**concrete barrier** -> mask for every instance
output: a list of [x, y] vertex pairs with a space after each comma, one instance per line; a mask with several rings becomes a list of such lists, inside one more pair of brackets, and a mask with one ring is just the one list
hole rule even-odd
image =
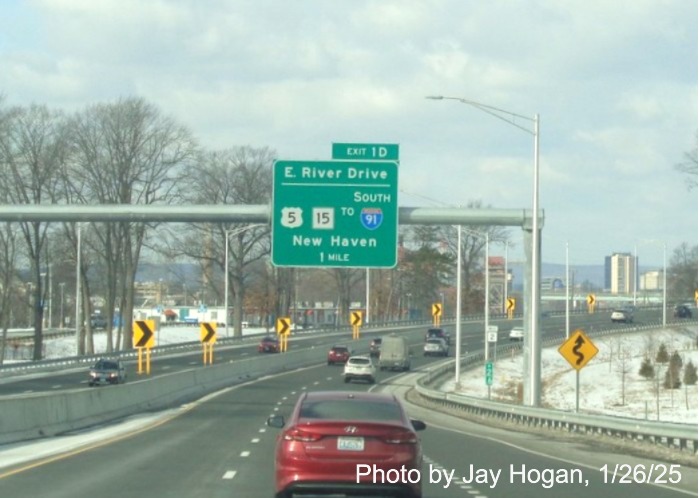
[[199, 398], [210, 392], [268, 374], [281, 372], [325, 361], [326, 351], [316, 348], [275, 355], [268, 355], [208, 366], [203, 366], [159, 376], [154, 379], [129, 377], [127, 384], [88, 389], [84, 388], [47, 394], [43, 393], [5, 397], [0, 402], [0, 444], [51, 436], [108, 422], [141, 412], [162, 409]]

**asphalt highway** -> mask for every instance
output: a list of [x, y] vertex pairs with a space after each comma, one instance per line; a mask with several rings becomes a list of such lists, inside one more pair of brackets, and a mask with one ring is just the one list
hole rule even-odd
[[[3, 498], [36, 497], [66, 498], [87, 497], [114, 498], [149, 496], [180, 498], [213, 497], [271, 498], [274, 494], [273, 479], [273, 451], [277, 430], [265, 426], [267, 416], [277, 413], [287, 415], [300, 393], [306, 390], [392, 390], [400, 396], [416, 382], [414, 378], [426, 365], [439, 360], [413, 355], [413, 372], [406, 375], [378, 371], [379, 383], [373, 386], [362, 383], [344, 384], [340, 366], [328, 366], [321, 360], [318, 365], [253, 381], [229, 388], [171, 412], [157, 422], [63, 454], [0, 469], [0, 488]], [[580, 498], [601, 497], [670, 498], [697, 494], [697, 469], [678, 468], [685, 492], [647, 484], [612, 484], [610, 475], [600, 470], [606, 463], [609, 468], [629, 462], [649, 467], [660, 464], [585, 448], [577, 444], [548, 441], [546, 437], [516, 433], [485, 427], [408, 404], [410, 416], [426, 421], [428, 429], [421, 433], [425, 460], [421, 476], [425, 498], [518, 498], [563, 497]], [[526, 483], [519, 477], [524, 465]], [[663, 470], [660, 466], [653, 477], [657, 479]], [[446, 476], [452, 477], [451, 484], [445, 484]], [[559, 481], [548, 484], [555, 475]]]
[[[0, 378], [0, 397], [9, 395], [28, 394], [80, 388], [88, 388], [88, 367], [77, 368], [73, 367], [48, 373], [25, 375], [16, 375]], [[362, 332], [360, 341], [352, 341], [349, 334], [306, 334], [291, 337], [289, 344], [290, 350], [313, 347], [318, 349], [320, 361], [324, 361], [328, 348], [337, 343], [349, 344], [359, 352], [367, 352], [370, 338], [388, 334], [390, 330]], [[138, 375], [136, 363], [132, 361], [127, 362], [127, 382], [137, 381], [186, 369], [203, 367], [202, 354], [200, 349], [186, 353], [180, 353], [168, 356], [154, 356], [151, 361], [151, 373]], [[215, 363], [227, 362], [258, 355], [257, 350], [257, 341], [245, 340], [240, 344], [233, 346], [215, 346]], [[601, 312], [588, 315], [571, 315], [571, 326], [580, 328], [587, 332], [607, 328], [624, 328], [628, 324], [610, 324], [610, 312]], [[462, 331], [462, 344], [463, 352], [484, 350], [484, 327], [483, 322], [463, 322]], [[566, 338], [564, 315], [545, 316], [541, 321], [543, 339], [554, 337]], [[508, 344], [507, 332], [517, 324], [522, 324], [522, 320], [509, 320], [499, 319], [490, 321], [490, 325], [497, 325], [499, 329], [499, 344]], [[651, 310], [639, 311], [635, 314], [635, 325], [661, 321], [661, 310]], [[420, 347], [426, 326], [412, 328], [416, 344], [416, 352], [420, 353]], [[451, 357], [455, 354], [454, 345], [455, 327], [454, 324], [445, 326], [452, 336]]]

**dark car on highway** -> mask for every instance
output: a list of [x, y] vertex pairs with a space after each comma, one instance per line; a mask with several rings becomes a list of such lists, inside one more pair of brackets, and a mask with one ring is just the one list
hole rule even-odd
[[422, 465], [422, 448], [417, 432], [426, 428], [424, 421], [409, 419], [399, 399], [391, 393], [348, 392], [344, 391], [315, 391], [302, 394], [288, 419], [281, 415], [274, 415], [267, 419], [267, 425], [282, 429], [277, 438], [275, 453], [275, 498], [290, 498], [299, 494], [320, 494], [401, 496], [405, 498], [422, 498], [420, 479], [410, 482], [373, 482], [372, 473], [377, 471], [391, 475], [390, 470], [418, 475]]
[[443, 339], [448, 346], [450, 345], [450, 334], [445, 330], [441, 328], [429, 328], [426, 334], [425, 339], [426, 341], [433, 338], [438, 338]]
[[687, 305], [685, 304], [675, 305], [673, 316], [676, 318], [692, 318], [693, 314], [692, 309]]
[[88, 382], [89, 386], [108, 384], [119, 384], [125, 382], [127, 376], [124, 364], [120, 360], [103, 359], [99, 359], [90, 370]]
[[382, 339], [381, 337], [377, 338], [373, 338], [370, 342], [369, 351], [370, 356], [374, 357], [378, 357], [380, 354], [381, 349]]
[[269, 336], [265, 336], [260, 342], [258, 346], [258, 353], [279, 353], [280, 351], [279, 340], [275, 337]]

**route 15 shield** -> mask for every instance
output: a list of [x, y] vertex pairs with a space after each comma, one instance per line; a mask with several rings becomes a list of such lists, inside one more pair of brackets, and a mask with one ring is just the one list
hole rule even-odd
[[383, 220], [383, 214], [381, 208], [363, 208], [361, 211], [361, 223], [366, 229], [373, 230], [377, 229], [381, 224]]

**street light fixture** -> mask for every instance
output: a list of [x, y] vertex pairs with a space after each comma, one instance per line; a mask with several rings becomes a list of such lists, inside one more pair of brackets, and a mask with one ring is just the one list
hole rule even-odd
[[[525, 350], [529, 349], [529, 358], [526, 367], [527, 380], [524, 384], [524, 403], [531, 406], [540, 406], [541, 349], [540, 342], [541, 337], [539, 329], [540, 259], [539, 197], [539, 114], [530, 117], [514, 113], [503, 109], [458, 97], [436, 96], [428, 96], [427, 99], [438, 100], [454, 100], [475, 108], [509, 124], [525, 132], [534, 137], [533, 197], [532, 204], [531, 290], [530, 301], [529, 332], [525, 338]], [[516, 119], [529, 121], [533, 126], [532, 130], [515, 122]]]
[[236, 228], [235, 229], [225, 230], [225, 253], [224, 270], [225, 274], [224, 283], [225, 287], [224, 292], [224, 311], [225, 335], [228, 339], [229, 335], [228, 302], [229, 300], [229, 237], [235, 235], [239, 234], [253, 228], [265, 226], [265, 224], [258, 223]]

